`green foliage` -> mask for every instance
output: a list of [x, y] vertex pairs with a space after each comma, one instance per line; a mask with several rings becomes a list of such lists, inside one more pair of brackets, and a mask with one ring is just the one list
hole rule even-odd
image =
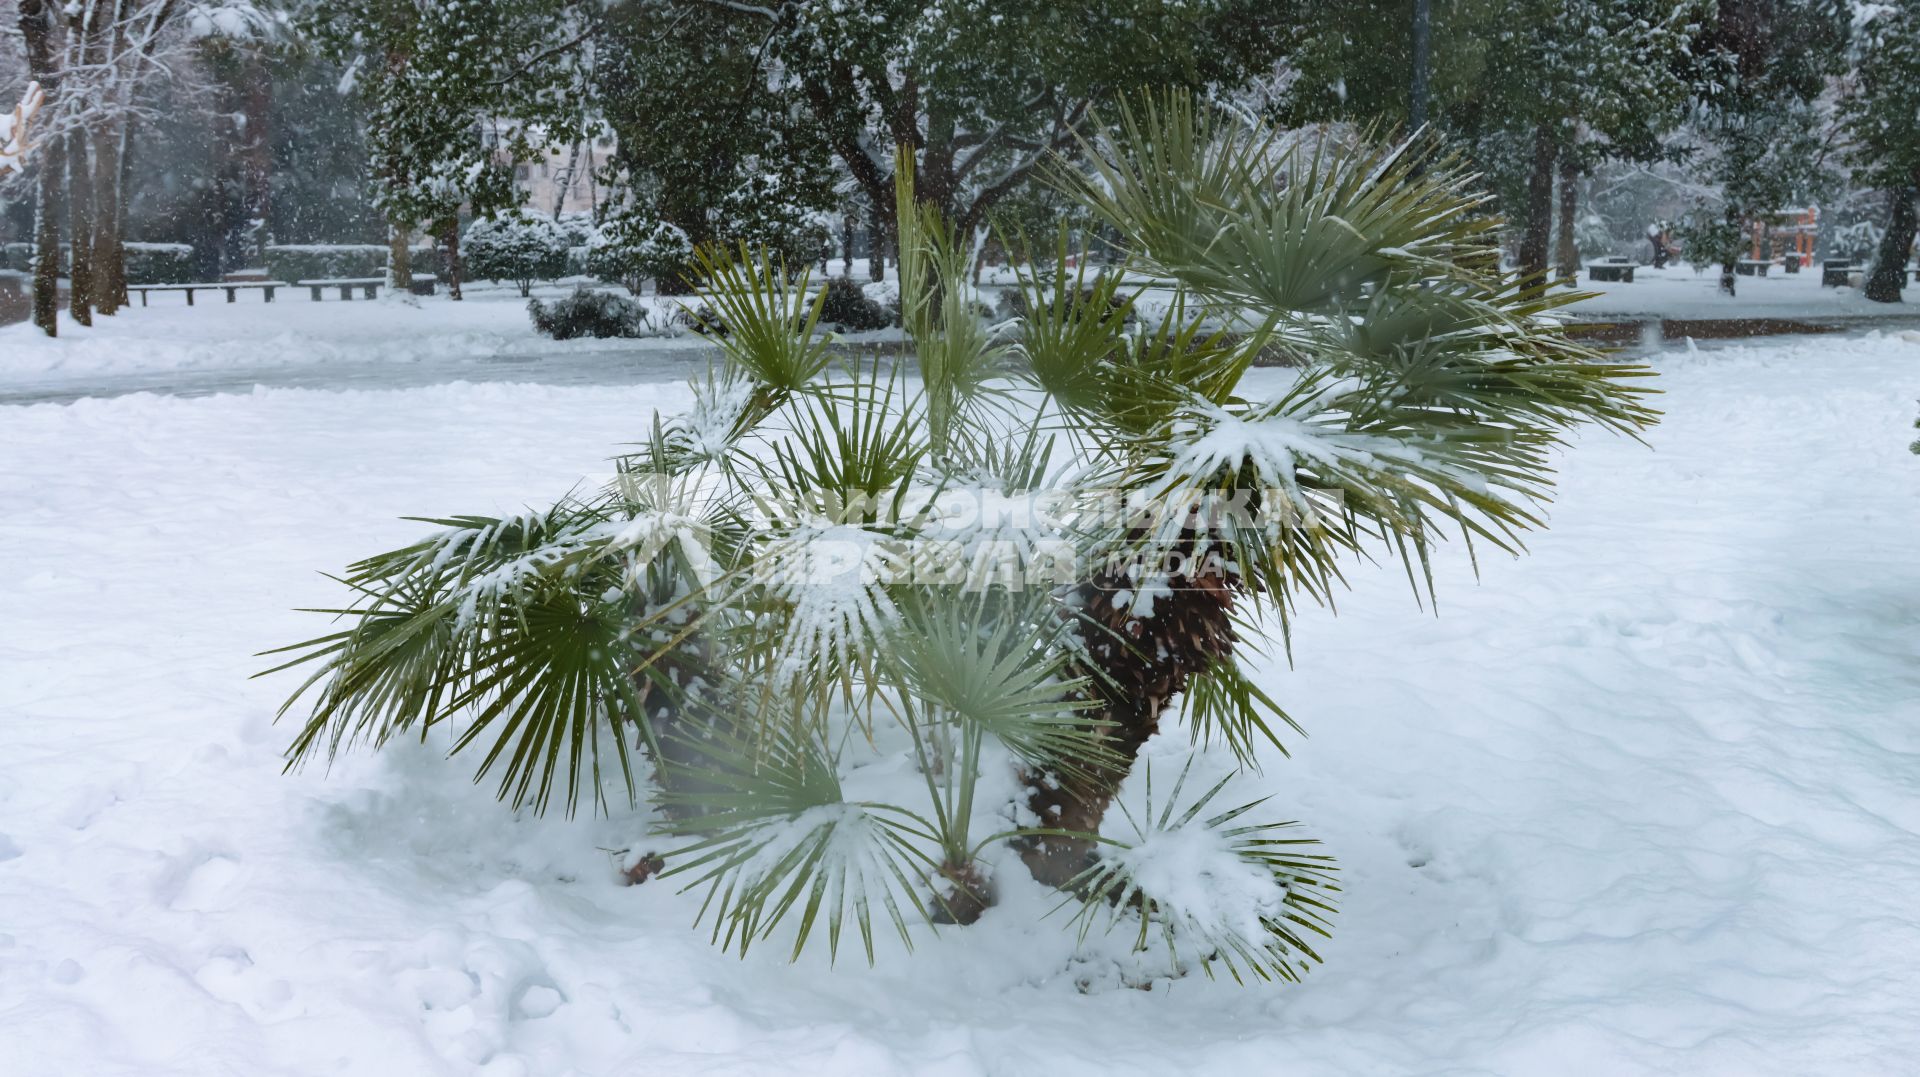
[[567, 0], [440, 0], [434, 3], [387, 0], [329, 0], [300, 6], [301, 27], [325, 55], [350, 68], [352, 86], [366, 109], [368, 154], [374, 169], [373, 202], [388, 219], [403, 227], [431, 227], [453, 219], [462, 206], [480, 217], [520, 205], [522, 198], [513, 181], [511, 162], [539, 157], [578, 137], [585, 130], [577, 105], [578, 51], [567, 48], [592, 14]]
[[523, 297], [528, 295], [533, 281], [554, 279], [566, 273], [569, 244], [567, 233], [551, 219], [516, 213], [492, 218], [480, 218], [469, 225], [460, 247], [466, 270], [472, 276], [496, 281], [509, 280], [517, 283]]
[[586, 244], [585, 270], [602, 281], [622, 284], [635, 294], [639, 293], [645, 281], [654, 280], [665, 291], [684, 291], [679, 285], [689, 274], [693, 260], [693, 247], [686, 234], [670, 222], [652, 219], [628, 208], [611, 215], [590, 237]]
[[1112, 843], [1076, 885], [1083, 896], [1075, 918], [1083, 940], [1097, 920], [1105, 919], [1109, 932], [1126, 923], [1135, 931], [1134, 949], [1145, 950], [1158, 938], [1177, 968], [1182, 944], [1198, 950], [1197, 961], [1209, 976], [1221, 965], [1236, 982], [1243, 982], [1243, 972], [1258, 979], [1296, 982], [1319, 958], [1310, 936], [1329, 937], [1334, 892], [1332, 857], [1308, 851], [1317, 840], [1284, 836], [1296, 822], [1248, 823], [1241, 818], [1264, 803], [1264, 799], [1203, 815], [1232, 780], [1229, 774], [1181, 808], [1181, 793], [1191, 772], [1188, 765], [1155, 815], [1150, 767], [1146, 775], [1143, 812], [1136, 817], [1123, 800], [1120, 807], [1134, 830], [1134, 841]]
[[867, 297], [860, 283], [846, 277], [834, 277], [827, 280], [823, 289], [822, 321], [841, 330], [856, 332], [886, 328], [894, 323], [893, 312]]
[[555, 340], [581, 338], [635, 338], [664, 335], [670, 332], [669, 325], [657, 323], [653, 309], [626, 297], [581, 286], [567, 297], [546, 303], [536, 299], [528, 303], [530, 317], [536, 331]]
[[[1714, 4], [1695, 2], [1667, 3], [1657, 0], [1437, 0], [1430, 5], [1429, 125], [1446, 145], [1466, 155], [1508, 214], [1524, 222], [1535, 138], [1544, 130], [1556, 153], [1545, 161], [1550, 169], [1559, 153], [1571, 153], [1585, 169], [1608, 157], [1644, 161], [1669, 155], [1664, 141], [1682, 118], [1699, 74], [1689, 67], [1693, 39], [1713, 15]], [[1289, 122], [1340, 121], [1402, 129], [1408, 122], [1413, 0], [1338, 2], [1324, 5], [1292, 59], [1296, 72], [1277, 108]]]
[[617, 137], [616, 178], [631, 200], [633, 213], [677, 228], [691, 248], [710, 244], [767, 247], [795, 264], [817, 260], [827, 236], [818, 214], [834, 203], [827, 148], [818, 133], [797, 121], [804, 108], [793, 93], [769, 82], [766, 26], [754, 15], [699, 0], [626, 0], [611, 7], [597, 47], [593, 102]]
[[1839, 98], [1839, 112], [1851, 146], [1849, 156], [1856, 167], [1856, 179], [1866, 186], [1888, 189], [1920, 186], [1920, 1], [1896, 0], [1863, 10], [1854, 42], [1855, 63], [1852, 90]]
[[[1501, 277], [1466, 179], [1444, 164], [1338, 144], [1298, 153], [1179, 94], [1131, 103], [1090, 147], [1099, 178], [1062, 181], [1121, 238], [1122, 270], [1089, 282], [1058, 248], [1049, 280], [1025, 280], [1026, 316], [996, 332], [973, 311], [970, 238], [917, 196], [910, 158], [898, 161], [902, 314], [918, 378], [892, 365], [836, 370], [820, 322], [826, 294], [775, 254], [741, 245], [696, 252], [724, 363], [698, 383], [691, 413], [655, 422], [610, 486], [513, 519], [455, 517], [424, 542], [350, 566], [345, 629], [288, 650], [314, 672], [287, 706], [310, 700], [291, 762], [467, 717], [454, 749], [478, 751], [503, 800], [536, 808], [645, 793], [660, 811], [667, 872], [702, 890], [716, 942], [742, 951], [785, 932], [796, 955], [822, 935], [831, 954], [851, 929], [871, 959], [876, 908], [909, 944], [913, 919], [968, 923], [994, 896], [984, 851], [1021, 839], [1075, 841], [1106, 848], [1067, 888], [1083, 934], [1102, 916], [1169, 947], [1175, 964], [1264, 979], [1297, 979], [1331, 913], [1331, 860], [1250, 806], [1215, 808], [1225, 783], [1140, 816], [1133, 843], [1044, 818], [1005, 823], [1010, 773], [1044, 786], [1115, 787], [1133, 765], [1113, 699], [1135, 666], [1189, 660], [1163, 721], [1186, 725], [1199, 753], [1222, 745], [1244, 766], [1296, 726], [1261, 686], [1246, 645], [1301, 600], [1327, 602], [1352, 557], [1386, 553], [1416, 579], [1447, 532], [1514, 549], [1552, 487], [1552, 459], [1570, 431], [1590, 423], [1631, 433], [1653, 422], [1635, 375], [1566, 339], [1549, 302]], [[1302, 367], [1271, 399], [1244, 397], [1240, 380], [1255, 353], [1279, 342]], [[1121, 285], [1126, 266], [1148, 267], [1173, 298], [1149, 315]], [[1166, 555], [1226, 554], [1222, 574], [1160, 572]], [[1175, 636], [1212, 618], [1232, 621], [1218, 656]], [[646, 744], [651, 780], [628, 757], [632, 741]], [[1125, 595], [1088, 589], [1109, 576], [1131, 582]], [[1337, 267], [1331, 283], [1299, 266]], [[1213, 515], [1215, 494], [1240, 508]]]
[[1825, 172], [1826, 154], [1818, 99], [1829, 77], [1841, 71], [1850, 14], [1844, 0], [1740, 0], [1721, 4], [1714, 24], [1695, 48], [1700, 89], [1692, 122], [1695, 176], [1714, 187], [1714, 194], [1696, 199], [1677, 230], [1688, 257], [1695, 265], [1720, 264], [1724, 289], [1733, 290], [1733, 265], [1743, 251], [1739, 232], [1753, 221], [1768, 219], [1789, 205], [1819, 193], [1830, 179]]

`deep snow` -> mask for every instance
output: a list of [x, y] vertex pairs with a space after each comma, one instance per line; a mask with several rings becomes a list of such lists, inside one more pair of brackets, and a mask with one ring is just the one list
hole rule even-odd
[[1569, 454], [1553, 526], [1520, 561], [1448, 550], [1439, 561], [1440, 616], [1417, 611], [1397, 567], [1357, 570], [1338, 617], [1312, 612], [1297, 624], [1294, 669], [1270, 662], [1265, 683], [1314, 736], [1245, 782], [1340, 856], [1345, 893], [1326, 963], [1299, 986], [1243, 988], [1191, 978], [1141, 991], [1119, 986], [1101, 942], [1076, 959], [1065, 915], [1034, 923], [1051, 901], [1009, 871], [1006, 904], [973, 928], [919, 936], [913, 956], [883, 946], [880, 968], [725, 956], [690, 926], [698, 900], [661, 883], [619, 887], [610, 850], [636, 840], [640, 818], [516, 820], [433, 745], [345, 759], [331, 772], [277, 773], [289, 728], [270, 721], [291, 680], [249, 681], [257, 650], [317, 633], [326, 622], [290, 610], [338, 598], [318, 572], [419, 534], [397, 516], [512, 509], [560, 494], [689, 395], [677, 384], [585, 388], [466, 383], [374, 393], [279, 389], [185, 400], [141, 395], [0, 410], [0, 1074], [1147, 1073], [1903, 1073], [1920, 1039], [1920, 459], [1905, 452], [1920, 390], [1920, 343], [1870, 335], [1662, 354], [1665, 422], [1641, 444], [1592, 435]]

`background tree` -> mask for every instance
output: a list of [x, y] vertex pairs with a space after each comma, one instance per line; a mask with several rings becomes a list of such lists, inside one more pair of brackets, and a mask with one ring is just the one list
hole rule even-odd
[[464, 249], [469, 268], [473, 275], [496, 281], [507, 280], [515, 283], [523, 297], [529, 296], [533, 281], [556, 279], [566, 273], [569, 239], [567, 233], [549, 217], [512, 213], [474, 221], [466, 231]]
[[[817, 224], [835, 204], [830, 151], [792, 88], [770, 74], [768, 22], [759, 15], [705, 2], [628, 0], [610, 11], [597, 47], [594, 102], [618, 140], [614, 164], [625, 193], [618, 232], [635, 237], [651, 237], [664, 222], [693, 246], [741, 241], [779, 249], [797, 264], [817, 259], [825, 230]], [[690, 262], [658, 273], [655, 284], [662, 292], [688, 292]]]
[[1888, 203], [1887, 226], [1864, 288], [1866, 298], [1881, 302], [1899, 302], [1906, 279], [1905, 269], [1916, 233], [1915, 197], [1920, 190], [1920, 0], [1895, 0], [1862, 8], [1854, 39], [1855, 69], [1848, 92], [1841, 96], [1839, 108], [1856, 183], [1885, 190]]
[[1050, 154], [1077, 152], [1076, 131], [1096, 106], [1120, 91], [1147, 85], [1227, 90], [1270, 72], [1296, 37], [1302, 21], [1293, 4], [1271, 0], [974, 0], [959, 4], [919, 0], [870, 0], [857, 4], [806, 3], [801, 0], [631, 0], [664, 24], [702, 7], [750, 17], [768, 86], [803, 103], [798, 117], [838, 157], [847, 173], [891, 229], [894, 146], [911, 147], [918, 198], [968, 232], [981, 225], [993, 204], [1023, 184]]
[[1822, 187], [1828, 154], [1826, 120], [1818, 104], [1830, 78], [1843, 70], [1851, 12], [1845, 0], [1721, 0], [1716, 18], [1692, 52], [1700, 67], [1692, 79], [1699, 89], [1689, 132], [1691, 169], [1713, 190], [1696, 198], [1680, 229], [1680, 237], [1694, 265], [1718, 264], [1724, 293], [1735, 293], [1736, 264], [1747, 245], [1751, 226], [1769, 220], [1792, 201], [1806, 198]]
[[[316, 0], [303, 10], [301, 24], [328, 56], [349, 66], [349, 82], [365, 104], [374, 203], [387, 218], [389, 230], [389, 292], [402, 292], [412, 284], [409, 253], [412, 233], [424, 229], [446, 236], [462, 207], [481, 217], [521, 204], [524, 196], [513, 181], [513, 163], [554, 153], [580, 135], [577, 100], [582, 44], [596, 28], [597, 6], [568, 0]], [[457, 250], [448, 257], [450, 271], [457, 271]]]
[[[32, 322], [50, 337], [58, 334], [57, 287], [59, 264], [59, 232], [58, 215], [61, 178], [57, 139], [45, 130], [51, 126], [52, 114], [45, 107], [43, 96], [41, 152], [36, 168], [34, 211], [34, 267], [32, 303]], [[59, 87], [55, 45], [58, 28], [54, 5], [47, 0], [20, 0], [18, 7], [19, 23], [25, 49], [28, 73], [41, 88], [43, 95], [56, 95]]]
[[[1453, 0], [1434, 4], [1430, 13], [1429, 121], [1443, 140], [1465, 152], [1483, 172], [1518, 234], [1517, 261], [1527, 275], [1543, 278], [1553, 252], [1554, 193], [1557, 180], [1562, 193], [1561, 266], [1574, 250], [1572, 202], [1577, 179], [1605, 159], [1652, 160], [1664, 154], [1662, 139], [1678, 123], [1690, 91], [1683, 59], [1711, 6], [1636, 0]], [[1281, 113], [1293, 122], [1341, 120], [1398, 127], [1407, 123], [1413, 0], [1382, 4], [1337, 2], [1309, 32], [1293, 60], [1298, 75], [1282, 98]]]

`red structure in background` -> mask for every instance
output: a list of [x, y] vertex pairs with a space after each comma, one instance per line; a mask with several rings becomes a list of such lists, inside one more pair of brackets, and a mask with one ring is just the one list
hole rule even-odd
[[1817, 232], [1819, 211], [1817, 207], [1783, 209], [1774, 216], [1775, 223], [1756, 221], [1752, 223], [1752, 243], [1751, 258], [1755, 260], [1795, 259], [1797, 269], [1811, 264]]

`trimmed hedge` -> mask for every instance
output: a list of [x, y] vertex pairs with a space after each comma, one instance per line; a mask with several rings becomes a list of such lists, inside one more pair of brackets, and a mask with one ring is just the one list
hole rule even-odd
[[[128, 284], [137, 285], [195, 282], [195, 263], [192, 247], [188, 244], [128, 242], [124, 244]], [[0, 268], [26, 274], [32, 273], [33, 245], [25, 242], [6, 243], [0, 250]], [[60, 273], [66, 273], [69, 248], [62, 245]]]
[[127, 283], [134, 285], [185, 283], [195, 283], [195, 259], [192, 247], [188, 244], [129, 242], [124, 244]]
[[[302, 280], [380, 277], [386, 273], [388, 250], [385, 244], [277, 244], [266, 246], [266, 267], [271, 278], [292, 283]], [[440, 250], [432, 246], [411, 247], [413, 272], [440, 274], [442, 266]]]

